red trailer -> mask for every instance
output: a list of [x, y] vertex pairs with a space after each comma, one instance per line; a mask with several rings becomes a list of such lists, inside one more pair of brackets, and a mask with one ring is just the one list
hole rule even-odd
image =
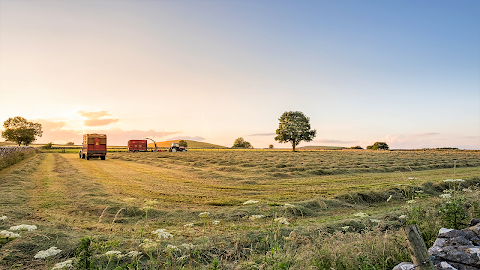
[[129, 140], [128, 143], [128, 152], [141, 152], [139, 151], [146, 152], [147, 150], [147, 140]]
[[83, 144], [82, 148], [79, 153], [80, 158], [88, 160], [93, 157], [98, 157], [102, 159], [100, 160], [105, 160], [107, 149], [107, 136], [104, 134], [84, 134], [83, 139]]

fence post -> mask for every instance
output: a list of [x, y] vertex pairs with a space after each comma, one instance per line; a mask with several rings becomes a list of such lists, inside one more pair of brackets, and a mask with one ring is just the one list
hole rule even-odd
[[430, 258], [426, 245], [421, 236], [418, 226], [416, 224], [410, 225], [403, 228], [405, 234], [407, 239], [408, 247], [414, 265], [420, 270], [435, 270], [433, 263]]

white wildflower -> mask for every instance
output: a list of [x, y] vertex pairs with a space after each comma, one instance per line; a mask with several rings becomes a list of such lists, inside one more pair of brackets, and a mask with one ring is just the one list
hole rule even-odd
[[173, 237], [173, 235], [167, 232], [166, 233], [166, 229], [157, 229], [157, 230], [152, 232], [152, 234], [156, 234], [160, 239], [163, 238], [169, 238]]
[[287, 203], [285, 203], [283, 207], [286, 208], [294, 208], [297, 206]]
[[408, 177], [408, 180], [417, 180], [417, 178], [415, 177]]
[[7, 218], [7, 216], [2, 216], [1, 215], [0, 220], [6, 220]]
[[412, 199], [413, 200], [409, 200], [405, 203], [412, 204], [416, 202], [416, 201]]
[[181, 245], [182, 247], [188, 250], [190, 250], [194, 248], [194, 245], [190, 243], [185, 243]]
[[253, 200], [249, 200], [245, 202], [244, 201], [243, 205], [251, 204], [255, 204], [259, 202], [260, 201]]
[[189, 224], [185, 224], [184, 227], [190, 227], [194, 226], [194, 223], [187, 223]]
[[388, 202], [392, 199], [393, 195], [390, 195], [388, 199], [387, 198], [387, 202]]
[[212, 222], [213, 225], [217, 225], [221, 222], [219, 220], [215, 220]]
[[23, 231], [25, 230], [29, 231], [33, 231], [37, 229], [37, 226], [35, 225], [30, 225], [23, 224], [19, 225], [10, 227], [10, 230], [19, 230]]
[[278, 217], [280, 218], [276, 218], [275, 217], [274, 222], [278, 222], [278, 223], [287, 225], [290, 224], [285, 217]]
[[208, 212], [203, 212], [199, 214], [199, 217], [204, 218], [208, 218], [210, 215], [210, 213]]
[[361, 217], [368, 217], [368, 214], [361, 212], [357, 213], [355, 213], [354, 216]]
[[447, 193], [439, 195], [440, 197], [446, 199], [451, 198], [451, 194]]
[[9, 231], [3, 230], [1, 231], [0, 232], [0, 236], [2, 236], [8, 238], [15, 238], [20, 237], [20, 234], [14, 233]]
[[120, 251], [110, 250], [112, 251], [107, 251], [105, 254], [105, 255], [110, 256], [117, 255], [117, 256], [121, 254], [121, 251]]
[[443, 182], [465, 182], [465, 180], [461, 179], [445, 179], [447, 180], [443, 180]]
[[409, 217], [406, 215], [402, 215], [398, 217], [400, 218], [398, 219], [405, 219]]
[[465, 180], [461, 179], [456, 179], [453, 181], [458, 182], [465, 182]]
[[251, 220], [259, 219], [265, 217], [265, 215], [253, 215], [248, 218]]
[[351, 227], [349, 226], [345, 226], [341, 227], [343, 230], [347, 230]]
[[468, 188], [469, 189], [465, 188], [461, 190], [464, 192], [474, 192], [472, 190]]
[[149, 239], [144, 239], [142, 243], [138, 246], [140, 247], [148, 250], [149, 249], [156, 248], [159, 244], [159, 242], [157, 241], [153, 241]]
[[424, 193], [424, 191], [422, 190], [417, 190], [414, 192], [419, 193]]
[[66, 261], [55, 264], [53, 268], [50, 270], [58, 270], [66, 268], [70, 268], [73, 267], [73, 260], [71, 259], [67, 260]]
[[172, 252], [176, 251], [180, 251], [180, 249], [176, 246], [169, 244], [168, 244], [165, 250], [166, 251]]
[[62, 251], [63, 250], [58, 249], [58, 248], [53, 246], [53, 247], [50, 248], [46, 250], [39, 251], [34, 257], [35, 258], [41, 258], [43, 259], [52, 256], [56, 255]]
[[126, 255], [131, 257], [135, 257], [143, 253], [140, 252], [135, 250], [131, 250], [133, 251], [129, 251]]
[[381, 221], [377, 219], [370, 219], [371, 222], [378, 223]]

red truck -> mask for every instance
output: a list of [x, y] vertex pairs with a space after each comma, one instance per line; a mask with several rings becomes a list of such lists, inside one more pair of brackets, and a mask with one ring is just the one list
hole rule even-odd
[[83, 137], [83, 146], [79, 153], [80, 158], [88, 160], [93, 157], [100, 157], [101, 160], [105, 160], [107, 149], [107, 141], [106, 143], [107, 138], [106, 134], [84, 134]]
[[147, 140], [129, 140], [128, 143], [128, 152], [141, 152], [139, 151], [146, 152], [147, 150]]

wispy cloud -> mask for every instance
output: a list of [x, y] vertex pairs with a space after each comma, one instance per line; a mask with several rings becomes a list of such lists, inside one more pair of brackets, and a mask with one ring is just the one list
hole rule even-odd
[[428, 133], [423, 133], [413, 134], [413, 136], [428, 136], [439, 135], [440, 133], [435, 132], [432, 132]]
[[198, 141], [202, 141], [206, 139], [206, 138], [199, 136], [179, 136], [175, 137], [167, 139], [168, 140], [187, 140]]
[[328, 139], [318, 139], [311, 142], [318, 143], [334, 144], [332, 143], [339, 144], [346, 144], [355, 143], [359, 141], [346, 141], [342, 140]]
[[111, 117], [107, 118], [108, 116], [112, 116], [112, 114], [111, 114], [106, 111], [97, 111], [91, 112], [81, 111], [76, 112], [81, 115], [83, 117], [87, 118], [87, 120], [84, 120], [84, 125], [88, 127], [92, 127], [110, 125], [108, 124], [119, 122], [119, 118], [113, 118]]
[[246, 136], [275, 136], [278, 134], [274, 133], [258, 133], [256, 134], [251, 134]]

